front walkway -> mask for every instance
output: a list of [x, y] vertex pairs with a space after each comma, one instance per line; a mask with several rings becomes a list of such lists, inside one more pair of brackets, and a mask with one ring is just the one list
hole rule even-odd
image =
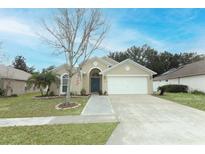
[[0, 119], [0, 127], [18, 126], [27, 126], [40, 125], [44, 125], [61, 124], [72, 124], [89, 123], [96, 123], [113, 122], [118, 122], [117, 118], [113, 115], [104, 115], [86, 116], [78, 115], [76, 116], [66, 116], [40, 117], [22, 118], [5, 118]]
[[84, 109], [81, 114], [82, 115], [113, 115], [114, 113], [114, 111], [113, 110], [110, 102], [108, 96], [102, 96], [96, 95], [92, 95], [88, 101]]

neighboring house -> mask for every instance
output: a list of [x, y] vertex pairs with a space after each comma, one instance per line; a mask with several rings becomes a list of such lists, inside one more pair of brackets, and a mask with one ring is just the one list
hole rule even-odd
[[26, 83], [27, 79], [32, 75], [24, 71], [17, 69], [14, 68], [10, 66], [7, 66], [0, 64], [0, 88], [6, 90], [7, 97], [13, 94], [22, 94], [28, 92], [34, 92], [35, 90], [35, 88], [29, 89], [26, 88]]
[[[152, 94], [153, 90], [152, 84], [153, 86], [152, 76], [156, 73], [149, 69], [129, 59], [123, 61], [119, 63], [112, 59], [107, 57], [95, 57], [88, 60], [84, 63], [79, 65], [75, 70], [76, 74], [72, 77], [71, 82], [71, 92], [75, 94], [80, 94], [81, 89], [85, 89], [87, 94], [93, 93], [97, 93], [101, 91], [103, 93], [105, 92], [109, 94]], [[52, 71], [60, 75], [60, 81], [61, 81], [59, 85], [53, 84], [52, 85], [50, 90], [54, 92], [54, 93], [58, 95], [62, 95], [66, 93], [67, 85], [67, 81], [68, 75], [66, 69], [66, 65], [62, 65], [52, 70]]]
[[188, 86], [190, 91], [197, 90], [205, 92], [205, 60], [201, 60], [201, 61], [196, 62], [182, 66], [176, 69], [172, 69], [167, 72], [166, 72], [163, 74], [154, 78], [154, 83], [153, 88], [154, 86], [154, 91], [157, 91], [157, 88], [160, 86], [168, 84], [179, 84], [186, 85]]

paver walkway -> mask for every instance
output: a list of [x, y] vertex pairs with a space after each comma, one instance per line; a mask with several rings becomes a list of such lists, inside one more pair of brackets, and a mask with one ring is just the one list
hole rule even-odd
[[114, 112], [108, 96], [102, 96], [96, 95], [92, 95], [88, 101], [84, 109], [81, 114], [82, 115], [110, 115], [114, 114]]
[[0, 119], [0, 127], [17, 126], [25, 126], [40, 125], [44, 125], [61, 124], [70, 124], [87, 123], [95, 123], [112, 122], [116, 122], [118, 121], [116, 116], [114, 115], [104, 115], [86, 116], [79, 115], [75, 116], [65, 116], [41, 117], [23, 118], [5, 118]]

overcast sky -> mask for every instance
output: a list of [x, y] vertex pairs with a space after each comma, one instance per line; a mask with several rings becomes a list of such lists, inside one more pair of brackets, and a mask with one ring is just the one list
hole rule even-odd
[[[122, 51], [134, 45], [139, 46], [146, 44], [160, 51], [169, 51], [174, 53], [181, 52], [192, 52], [205, 53], [205, 9], [102, 9], [103, 12], [111, 27], [107, 36], [102, 45], [107, 49], [102, 51], [96, 51], [93, 55], [100, 56], [107, 55], [109, 51]], [[36, 34], [40, 31], [41, 23], [42, 18], [50, 19], [53, 11], [52, 9], [0, 9], [0, 39], [3, 43], [3, 50], [9, 59], [4, 61], [4, 63], [10, 63], [16, 55], [22, 55], [27, 59], [27, 63], [31, 66], [35, 66], [37, 69], [41, 69], [50, 65], [59, 65], [65, 62], [64, 56], [59, 56], [53, 55], [53, 49], [42, 43]]]

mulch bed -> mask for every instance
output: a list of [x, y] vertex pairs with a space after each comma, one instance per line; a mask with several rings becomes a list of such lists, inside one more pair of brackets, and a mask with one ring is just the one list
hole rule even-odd
[[72, 103], [59, 103], [61, 104], [57, 104], [55, 108], [58, 110], [60, 110], [73, 109], [78, 107], [82, 104]]
[[[65, 95], [62, 95], [58, 96], [60, 95], [57, 95], [53, 96], [34, 96], [33, 99], [52, 99], [61, 98], [65, 98]], [[75, 96], [71, 96], [71, 98], [75, 98], [84, 97], [86, 96], [76, 95]], [[87, 96], [89, 96], [88, 94]]]

